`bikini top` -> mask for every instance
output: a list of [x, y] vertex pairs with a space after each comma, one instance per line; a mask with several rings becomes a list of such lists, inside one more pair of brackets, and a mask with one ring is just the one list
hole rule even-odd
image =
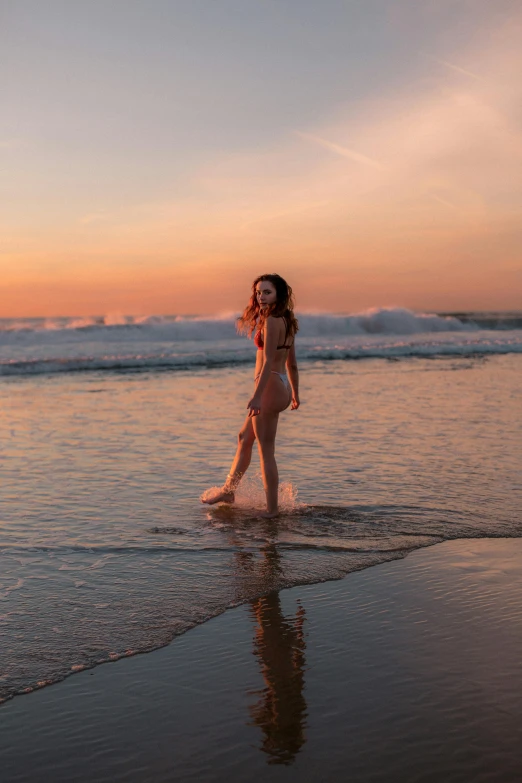
[[[254, 344], [257, 346], [258, 350], [262, 350], [264, 347], [264, 342], [263, 337], [261, 331], [257, 331], [254, 338]], [[285, 348], [288, 349], [292, 347], [291, 345], [286, 345], [286, 336], [288, 328], [286, 325], [286, 318], [285, 320], [285, 340], [283, 345], [277, 346], [277, 350]]]

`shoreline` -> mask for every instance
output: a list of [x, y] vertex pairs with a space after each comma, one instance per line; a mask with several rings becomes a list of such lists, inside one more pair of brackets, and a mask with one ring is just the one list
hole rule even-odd
[[522, 712], [515, 699], [522, 682], [517, 656], [519, 633], [522, 629], [522, 540], [497, 538], [447, 541], [408, 553], [405, 557], [351, 573], [339, 580], [288, 588], [223, 612], [147, 655], [141, 654], [83, 671], [55, 684], [0, 705], [1, 763], [6, 783], [43, 780], [154, 781], [181, 780], [264, 780], [269, 771], [271, 780], [343, 780], [349, 772], [349, 780], [409, 780], [444, 781], [516, 780], [519, 773], [517, 720]]
[[[253, 601], [252, 597], [243, 597], [238, 602], [225, 607], [216, 613], [201, 620], [174, 635], [167, 641], [151, 648], [114, 654], [104, 660], [100, 660], [92, 664], [82, 664], [71, 667], [70, 671], [59, 679], [44, 682], [40, 685], [29, 686], [23, 690], [7, 696], [0, 698], [0, 714], [3, 707], [10, 702], [59, 685], [80, 674], [90, 672], [106, 665], [137, 657], [151, 655], [173, 644], [180, 638], [202, 626], [221, 617], [229, 612], [249, 605]], [[330, 584], [342, 581], [355, 574], [408, 558], [412, 554], [455, 541], [516, 541], [522, 538], [499, 534], [495, 536], [449, 539], [442, 539], [407, 550], [387, 551], [380, 553], [382, 559], [378, 562], [371, 562], [362, 564], [339, 576], [331, 576], [318, 581], [304, 581], [275, 588], [277, 593]], [[259, 601], [266, 596], [262, 593], [254, 598]], [[336, 552], [335, 547], [329, 551]]]

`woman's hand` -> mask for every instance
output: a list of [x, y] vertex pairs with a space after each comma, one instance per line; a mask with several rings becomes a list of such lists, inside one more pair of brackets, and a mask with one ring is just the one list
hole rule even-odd
[[248, 402], [247, 407], [249, 411], [248, 417], [252, 417], [260, 414], [261, 406], [260, 398], [256, 395], [253, 395], [255, 396]]
[[291, 410], [296, 410], [298, 409], [300, 405], [300, 401], [299, 396], [298, 394], [294, 394], [293, 393], [292, 398]]

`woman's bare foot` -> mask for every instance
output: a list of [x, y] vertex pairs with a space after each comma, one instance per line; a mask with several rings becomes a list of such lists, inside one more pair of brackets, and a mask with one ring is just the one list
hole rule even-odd
[[220, 489], [214, 489], [206, 490], [201, 496], [201, 502], [208, 504], [213, 504], [221, 502], [228, 503], [235, 503], [235, 492], [222, 488]]
[[279, 510], [272, 512], [267, 511], [263, 512], [259, 512], [256, 516], [259, 518], [267, 519], [271, 519], [276, 517], [279, 516]]

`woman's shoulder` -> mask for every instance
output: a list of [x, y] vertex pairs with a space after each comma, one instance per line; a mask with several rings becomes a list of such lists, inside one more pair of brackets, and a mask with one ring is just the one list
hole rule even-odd
[[272, 330], [279, 330], [282, 323], [286, 330], [287, 326], [287, 322], [284, 315], [269, 315], [266, 319], [265, 324], [266, 328]]

